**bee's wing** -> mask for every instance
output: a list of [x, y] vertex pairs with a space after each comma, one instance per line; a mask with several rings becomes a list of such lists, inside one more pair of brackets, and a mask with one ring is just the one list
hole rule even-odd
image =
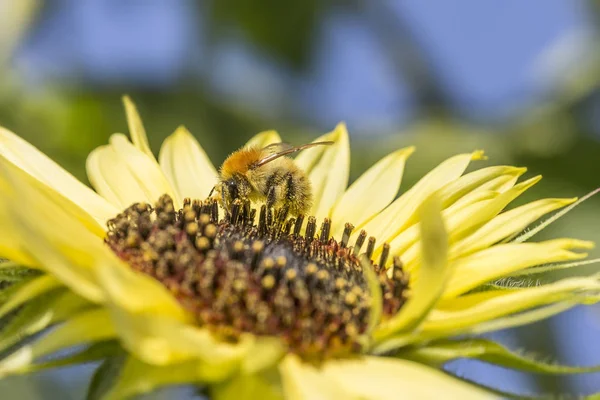
[[288, 143], [284, 142], [276, 142], [278, 143], [273, 143], [266, 146], [261, 149], [265, 154], [269, 155], [273, 155], [289, 150], [290, 150], [295, 147], [294, 146]]
[[314, 146], [321, 145], [331, 145], [335, 142], [331, 141], [324, 141], [320, 142], [315, 142], [298, 146], [293, 146], [286, 143], [276, 143], [269, 145], [262, 149], [266, 151], [267, 155], [259, 160], [255, 165], [255, 167], [259, 167], [264, 165], [274, 160], [279, 158]]

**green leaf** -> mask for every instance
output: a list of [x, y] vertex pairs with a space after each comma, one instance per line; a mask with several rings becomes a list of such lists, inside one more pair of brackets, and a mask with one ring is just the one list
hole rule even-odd
[[98, 342], [86, 347], [83, 349], [67, 356], [33, 364], [25, 368], [23, 372], [26, 373], [36, 372], [44, 370], [92, 362], [116, 356], [122, 349], [117, 341], [106, 341], [104, 342]]
[[28, 302], [3, 326], [0, 332], [0, 353], [28, 336], [33, 335], [42, 331], [54, 323], [62, 321], [69, 316], [90, 306], [90, 303], [74, 293], [65, 289], [57, 289]]
[[104, 341], [115, 338], [116, 334], [107, 310], [102, 308], [95, 308], [78, 313], [49, 332], [15, 351], [0, 361], [0, 376], [26, 373], [30, 367], [56, 352], [65, 349]]
[[2, 266], [6, 263], [0, 263], [0, 305], [2, 305], [8, 301], [15, 293], [28, 283], [41, 275], [33, 270], [29, 270], [33, 272], [28, 273], [24, 271], [22, 273], [15, 270], [11, 271], [11, 267], [7, 273]]
[[30, 278], [41, 275], [41, 271], [22, 266], [18, 264], [11, 262], [0, 262], [0, 291], [4, 285], [19, 282], [25, 279]]
[[515, 353], [495, 342], [485, 339], [466, 339], [462, 340], [442, 340], [430, 343], [426, 347], [403, 350], [397, 353], [398, 356], [437, 367], [441, 366], [450, 361], [462, 358], [475, 359], [507, 368], [521, 371], [548, 374], [576, 374], [596, 372], [600, 371], [600, 366], [585, 367], [565, 366], [536, 360], [527, 356]]
[[27, 281], [17, 287], [13, 290], [9, 289], [9, 295], [0, 307], [0, 317], [4, 316], [18, 307], [38, 297], [62, 286], [60, 282], [54, 277], [50, 275], [42, 275]]
[[[103, 399], [116, 383], [127, 359], [127, 355], [122, 349], [118, 350], [112, 349], [115, 350], [113, 355], [105, 360], [96, 370], [93, 376], [86, 396], [86, 400], [98, 400]], [[103, 345], [101, 343], [91, 346], [91, 347]], [[111, 344], [115, 342], [107, 342]]]

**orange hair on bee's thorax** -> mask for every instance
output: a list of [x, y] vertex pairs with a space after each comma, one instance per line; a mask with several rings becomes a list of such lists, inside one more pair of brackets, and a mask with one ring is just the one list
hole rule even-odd
[[231, 154], [222, 164], [220, 172], [223, 179], [227, 179], [236, 173], [246, 174], [248, 171], [251, 165], [259, 161], [262, 156], [262, 151], [258, 148], [243, 148]]

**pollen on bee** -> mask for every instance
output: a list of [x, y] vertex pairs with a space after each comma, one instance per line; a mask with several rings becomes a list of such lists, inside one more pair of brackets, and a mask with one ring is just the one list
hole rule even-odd
[[[354, 226], [347, 223], [339, 242], [330, 236], [331, 221], [325, 220], [317, 233], [316, 218], [300, 216], [286, 220], [286, 210], [251, 210], [248, 204], [233, 204], [231, 215], [219, 220], [215, 200], [199, 201], [186, 199], [182, 209], [176, 210], [170, 197], [165, 195], [152, 207], [147, 204], [134, 204], [108, 222], [107, 245], [133, 268], [157, 279], [195, 316], [198, 324], [231, 341], [245, 333], [279, 337], [289, 350], [308, 360], [320, 360], [330, 357], [342, 357], [359, 352], [370, 321], [372, 297], [363, 268], [372, 268], [378, 279], [382, 295], [383, 317], [394, 315], [406, 301], [409, 281], [399, 257], [395, 256], [389, 272], [383, 267], [391, 251], [385, 244], [378, 263], [361, 263], [361, 247], [368, 237], [362, 230], [353, 244], [349, 241]], [[373, 255], [375, 243], [374, 238], [369, 238], [365, 254]], [[306, 219], [305, 235], [301, 234]]]

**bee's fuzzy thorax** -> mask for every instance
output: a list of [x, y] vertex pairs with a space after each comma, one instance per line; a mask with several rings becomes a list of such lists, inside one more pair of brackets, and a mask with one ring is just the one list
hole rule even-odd
[[255, 148], [244, 148], [233, 153], [225, 160], [221, 167], [220, 172], [222, 179], [230, 179], [235, 173], [246, 174], [252, 165], [258, 162], [262, 155], [261, 149]]

